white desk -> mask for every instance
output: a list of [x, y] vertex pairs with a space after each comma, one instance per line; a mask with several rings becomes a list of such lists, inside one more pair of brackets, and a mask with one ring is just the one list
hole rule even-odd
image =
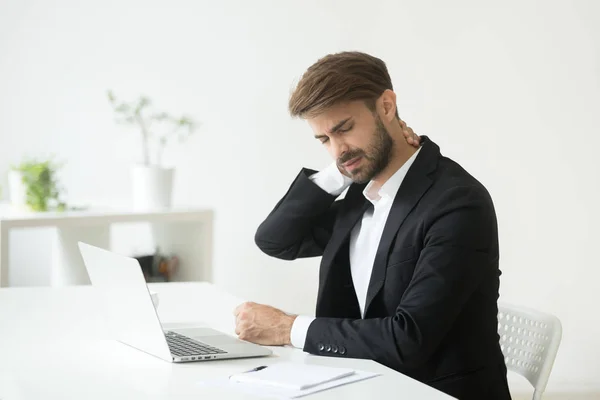
[[51, 269], [51, 286], [59, 286], [89, 284], [89, 280], [76, 242], [81, 241], [101, 247], [110, 249], [111, 227], [119, 224], [146, 223], [150, 225], [153, 246], [158, 246], [162, 253], [175, 253], [180, 259], [179, 268], [174, 277], [173, 281], [211, 281], [211, 273], [213, 225], [213, 214], [212, 210], [196, 209], [174, 209], [152, 212], [134, 212], [127, 210], [102, 210], [36, 213], [13, 210], [10, 205], [0, 204], [0, 287], [10, 286], [9, 267], [10, 234], [12, 230], [48, 227], [57, 229], [53, 246]]
[[[358, 369], [380, 372], [381, 376], [311, 395], [306, 399], [374, 399], [401, 398], [415, 400], [442, 400], [451, 398], [444, 394], [372, 361], [314, 356], [288, 347], [272, 347], [275, 353], [272, 357], [179, 364], [171, 364], [112, 340], [108, 329], [99, 313], [100, 303], [91, 286], [70, 286], [55, 288], [0, 288], [0, 400], [58, 399], [252, 399], [256, 397], [221, 388], [201, 386], [197, 382], [222, 377], [260, 365], [286, 360], [335, 366], [350, 366]], [[205, 321], [214, 328], [233, 334], [234, 322], [232, 311], [241, 301], [207, 283], [163, 283], [150, 285], [151, 289], [159, 293], [159, 314], [165, 324], [198, 325], [197, 321]]]

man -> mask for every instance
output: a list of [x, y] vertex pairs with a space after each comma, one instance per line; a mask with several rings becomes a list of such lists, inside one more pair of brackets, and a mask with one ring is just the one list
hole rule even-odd
[[381, 60], [363, 53], [345, 52], [326, 56], [310, 67], [303, 76], [289, 102], [290, 114], [307, 120], [314, 133], [335, 161], [331, 166], [319, 172], [303, 168], [285, 195], [258, 229], [255, 239], [259, 248], [268, 255], [288, 260], [304, 257], [322, 256], [315, 318], [290, 315], [268, 306], [248, 302], [236, 308], [236, 333], [243, 339], [265, 345], [292, 345], [316, 355], [372, 359], [460, 399], [510, 400], [504, 361], [497, 332], [497, 303], [500, 275], [497, 224], [493, 203], [485, 188], [455, 162], [441, 155], [439, 147], [426, 136], [416, 137], [399, 117], [396, 107], [396, 98], [386, 66]]

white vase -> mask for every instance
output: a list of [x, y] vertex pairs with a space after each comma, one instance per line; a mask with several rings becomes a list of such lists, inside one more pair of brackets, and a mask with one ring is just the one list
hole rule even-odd
[[152, 211], [170, 208], [171, 206], [174, 171], [174, 168], [163, 168], [155, 166], [138, 165], [134, 165], [131, 172], [133, 205], [134, 210], [139, 211]]
[[23, 181], [23, 176], [20, 171], [10, 170], [8, 173], [8, 179], [9, 193], [11, 206], [19, 210], [29, 210], [29, 207], [26, 202], [27, 198], [27, 188]]

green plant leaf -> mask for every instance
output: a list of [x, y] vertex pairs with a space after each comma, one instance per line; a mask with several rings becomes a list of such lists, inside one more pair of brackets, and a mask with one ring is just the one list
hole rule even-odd
[[153, 114], [150, 118], [153, 120], [159, 121], [163, 121], [172, 118], [165, 112], [160, 112], [162, 113], [157, 113]]
[[57, 183], [56, 172], [62, 165], [50, 159], [41, 161], [29, 160], [23, 162], [13, 169], [21, 172], [22, 176], [22, 181], [26, 188], [26, 201], [28, 206], [34, 211], [47, 211], [53, 208], [53, 204], [61, 204], [60, 197], [62, 190]]
[[127, 113], [131, 111], [131, 107], [129, 104], [123, 103], [122, 103], [115, 108], [115, 111], [119, 113]]

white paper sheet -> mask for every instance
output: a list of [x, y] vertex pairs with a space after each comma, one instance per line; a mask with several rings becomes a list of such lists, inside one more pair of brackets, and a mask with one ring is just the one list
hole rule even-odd
[[350, 368], [342, 368], [291, 362], [279, 362], [259, 370], [240, 373], [230, 376], [230, 380], [240, 383], [244, 383], [279, 387], [290, 390], [303, 390], [352, 375], [355, 371]]
[[250, 394], [278, 399], [292, 399], [302, 397], [325, 390], [378, 376], [381, 374], [364, 371], [357, 371], [353, 374], [346, 377], [319, 385], [303, 390], [292, 390], [262, 385], [242, 383], [237, 383], [232, 381], [227, 378], [223, 378], [199, 382], [200, 385], [221, 387], [237, 391], [241, 391]]

